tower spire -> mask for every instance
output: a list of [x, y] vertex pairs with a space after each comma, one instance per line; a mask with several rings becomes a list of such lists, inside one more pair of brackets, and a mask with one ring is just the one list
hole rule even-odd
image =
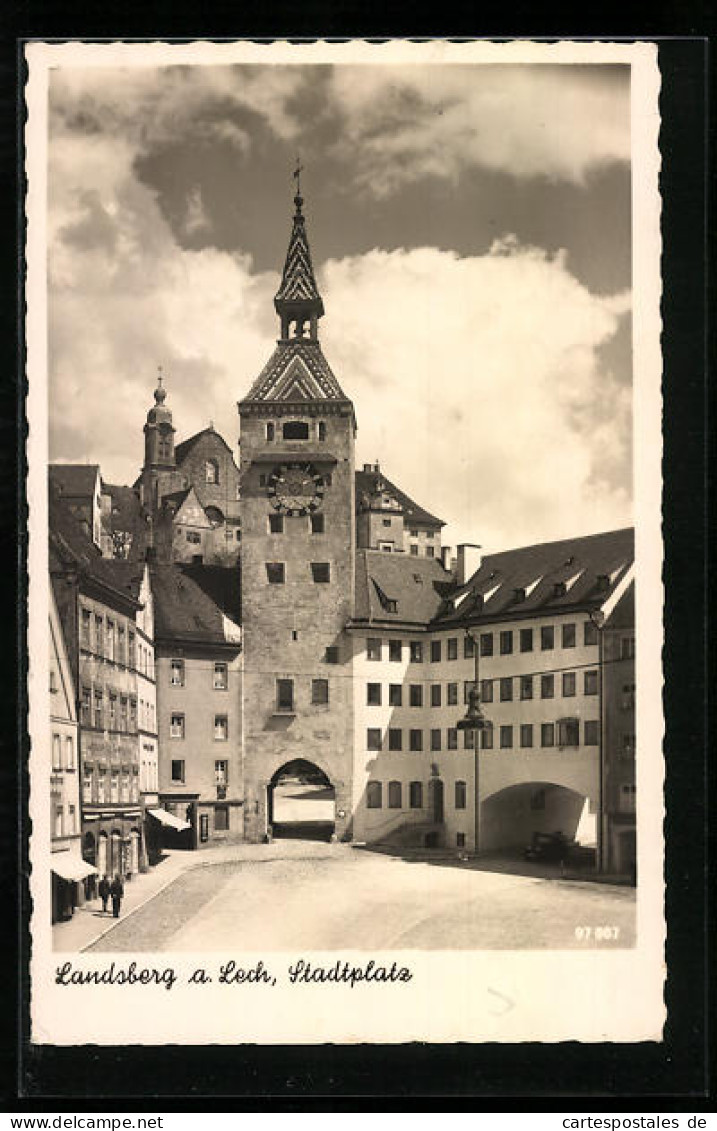
[[306, 335], [306, 323], [310, 324], [308, 338], [316, 341], [318, 334], [318, 320], [325, 312], [315, 279], [306, 229], [306, 224], [302, 209], [304, 201], [300, 187], [300, 177], [304, 169], [298, 156], [292, 176], [296, 181], [296, 193], [294, 197], [295, 213], [281, 283], [274, 300], [275, 309], [281, 321], [281, 339], [290, 339], [290, 331], [293, 324], [295, 337], [303, 339]]

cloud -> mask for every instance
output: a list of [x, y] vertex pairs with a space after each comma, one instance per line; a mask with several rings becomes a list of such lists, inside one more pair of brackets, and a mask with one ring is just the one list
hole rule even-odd
[[186, 142], [220, 139], [243, 151], [250, 147], [250, 135], [237, 119], [248, 112], [259, 117], [277, 137], [288, 140], [295, 136], [299, 125], [289, 108], [305, 78], [302, 68], [211, 65], [191, 67], [178, 65], [158, 67], [59, 67], [51, 73], [50, 97], [51, 129], [56, 135], [66, 131], [87, 137], [110, 136], [128, 142], [137, 153], [180, 139]]
[[343, 117], [342, 139], [337, 146], [338, 159], [357, 161], [356, 184], [379, 198], [398, 190], [402, 184], [427, 175], [454, 182], [464, 170], [479, 166], [523, 178], [544, 178], [583, 184], [590, 173], [603, 164], [630, 160], [629, 93], [627, 68], [556, 66], [482, 66], [386, 67], [336, 67], [332, 74], [331, 99]]
[[195, 185], [187, 198], [186, 209], [183, 226], [185, 235], [190, 236], [208, 233], [211, 229], [212, 225], [205, 209], [200, 185]]
[[600, 363], [600, 347], [613, 336], [630, 301], [627, 295], [604, 298], [593, 295], [568, 272], [564, 260], [507, 239], [496, 244], [487, 256], [467, 258], [429, 248], [384, 252], [327, 263], [324, 272], [327, 314], [324, 336], [331, 363], [357, 405], [359, 460], [381, 458], [387, 474], [425, 506], [450, 523], [449, 538], [475, 540], [494, 548], [573, 535], [628, 524], [631, 520], [629, 483], [631, 396]]

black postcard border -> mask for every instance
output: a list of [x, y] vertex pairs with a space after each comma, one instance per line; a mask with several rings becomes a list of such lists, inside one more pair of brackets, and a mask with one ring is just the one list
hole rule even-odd
[[[509, 1109], [521, 1097], [550, 1111], [576, 1097], [592, 1108], [645, 1106], [646, 1097], [660, 1101], [661, 1110], [699, 1108], [713, 1089], [709, 1078], [707, 948], [708, 931], [707, 878], [707, 491], [708, 389], [706, 373], [707, 40], [695, 38], [660, 39], [663, 264], [665, 631], [666, 796], [668, 1017], [663, 1043], [585, 1045], [575, 1042], [556, 1044], [241, 1046], [164, 1046], [58, 1048], [28, 1044], [27, 958], [31, 942], [27, 929], [27, 740], [24, 689], [26, 591], [23, 380], [24, 362], [22, 289], [17, 295], [17, 271], [24, 249], [24, 182], [22, 140], [23, 39], [130, 38], [131, 25], [144, 22], [135, 38], [161, 37], [138, 13], [122, 12], [122, 35], [111, 36], [85, 15], [74, 23], [62, 6], [45, 5], [39, 21], [22, 5], [14, 44], [3, 43], [0, 59], [0, 138], [5, 168], [18, 170], [3, 181], [4, 215], [17, 217], [17, 243], [7, 221], [0, 238], [2, 256], [4, 380], [0, 384], [0, 549], [17, 565], [17, 591], [4, 587], [8, 622], [16, 627], [16, 649], [4, 648], [6, 735], [18, 732], [18, 770], [13, 773], [11, 753], [0, 768], [0, 839], [6, 863], [0, 878], [3, 948], [10, 984], [5, 1003], [17, 992], [17, 1015], [10, 1019], [1, 1055], [4, 1110], [206, 1110], [213, 1098], [233, 1099], [242, 1110], [354, 1110], [352, 1099], [431, 1109], [445, 1100], [504, 1098]], [[178, 35], [187, 11], [166, 7], [153, 14], [158, 25]], [[294, 13], [284, 37], [299, 39], [311, 34], [301, 13]], [[326, 4], [319, 19], [323, 36], [341, 34]], [[242, 22], [257, 24], [258, 6], [249, 5]], [[182, 37], [218, 38], [182, 26]]]

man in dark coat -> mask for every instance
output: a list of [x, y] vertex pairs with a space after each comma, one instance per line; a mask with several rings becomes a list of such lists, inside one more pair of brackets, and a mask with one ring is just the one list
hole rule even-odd
[[119, 917], [121, 902], [124, 892], [124, 888], [119, 874], [115, 874], [114, 880], [110, 886], [110, 893], [112, 900], [112, 909], [113, 917]]
[[107, 914], [107, 906], [110, 893], [110, 883], [107, 875], [104, 875], [99, 883], [98, 888], [99, 895], [102, 901], [102, 912]]

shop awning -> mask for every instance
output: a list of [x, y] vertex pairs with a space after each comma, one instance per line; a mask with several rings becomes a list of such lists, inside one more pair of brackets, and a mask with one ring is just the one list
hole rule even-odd
[[176, 830], [181, 831], [191, 828], [191, 824], [185, 820], [181, 819], [161, 808], [147, 809], [147, 812], [161, 823]]
[[53, 853], [51, 860], [51, 870], [64, 879], [70, 881], [79, 881], [91, 875], [98, 874], [98, 870], [80, 857], [78, 853], [72, 852]]

